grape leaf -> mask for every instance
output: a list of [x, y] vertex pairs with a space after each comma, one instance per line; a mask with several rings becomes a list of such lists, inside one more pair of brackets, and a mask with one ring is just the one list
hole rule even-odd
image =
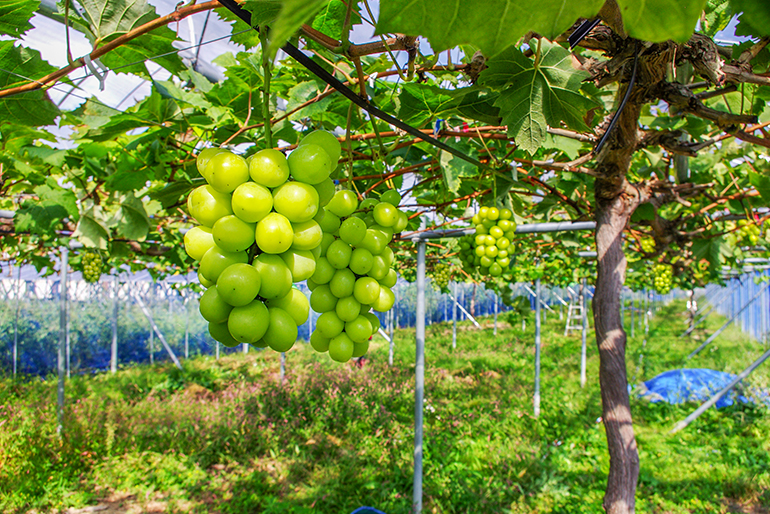
[[389, 0], [380, 4], [380, 14], [376, 29], [376, 34], [397, 33], [427, 36], [433, 51], [437, 52], [463, 44], [475, 44], [488, 56], [495, 56], [511, 45], [528, 32], [534, 31], [552, 40], [566, 30], [580, 18], [593, 17], [599, 10], [605, 0], [589, 0], [568, 2], [564, 0], [541, 0], [536, 7], [529, 1], [517, 0]]
[[[39, 52], [22, 46], [16, 47], [13, 41], [0, 41], [0, 88], [4, 89], [16, 85], [27, 82], [27, 76], [31, 79], [37, 79], [57, 70], [41, 58]], [[0, 100], [0, 122], [10, 122], [27, 126], [40, 126], [52, 124], [54, 120], [59, 114], [59, 110], [51, 101], [46, 92], [40, 90], [36, 90], [5, 97]]]
[[[478, 174], [478, 170], [476, 166], [441, 149], [439, 153], [439, 161], [444, 180], [448, 188], [452, 192], [457, 192], [461, 182], [461, 177], [471, 177]], [[461, 151], [468, 156], [471, 152], [471, 147], [469, 143], [462, 141], [458, 143], [448, 141], [448, 145]]]
[[403, 86], [400, 98], [399, 118], [406, 122], [419, 127], [442, 116], [446, 112], [458, 106], [461, 98], [467, 92], [463, 89], [449, 90], [434, 86], [416, 83], [408, 83]]
[[742, 35], [763, 36], [770, 35], [770, 4], [765, 0], [730, 0], [730, 4], [734, 12], [742, 12], [739, 25], [736, 29], [736, 33]]
[[[331, 0], [323, 7], [313, 20], [311, 26], [315, 29], [339, 41], [342, 37], [342, 31], [347, 10], [347, 4], [341, 0]], [[361, 19], [358, 13], [358, 6], [356, 3], [351, 12], [351, 25], [360, 24]]]
[[671, 39], [680, 42], [686, 42], [692, 35], [696, 25], [706, 5], [706, 0], [616, 0], [622, 16], [624, 28], [629, 35], [640, 40], [659, 42]]
[[150, 222], [143, 204], [143, 203], [131, 193], [125, 196], [115, 217], [117, 233], [127, 239], [138, 241], [144, 241], [150, 229]]
[[541, 39], [541, 59], [536, 63], [514, 47], [510, 48], [503, 54], [489, 61], [489, 67], [480, 75], [484, 85], [503, 89], [495, 105], [499, 107], [503, 121], [519, 147], [531, 153], [535, 152], [544, 141], [548, 125], [557, 127], [563, 124], [577, 130], [588, 130], [583, 118], [586, 112], [597, 105], [594, 101], [580, 94], [580, 83], [587, 74], [572, 69], [570, 53], [564, 48]]
[[26, 232], [43, 236], [49, 235], [55, 237], [54, 229], [58, 228], [64, 218], [78, 218], [77, 197], [72, 191], [61, 189], [53, 178], [48, 178], [45, 183], [35, 188], [37, 199], [25, 201], [14, 215], [14, 224], [17, 231]]
[[122, 45], [104, 55], [100, 58], [102, 63], [112, 70], [116, 70], [122, 73], [132, 73], [149, 79], [150, 75], [144, 62], [151, 58], [153, 62], [173, 73], [178, 73], [187, 69], [179, 56], [178, 51], [172, 44], [177, 38], [172, 30], [165, 26], [154, 30]]
[[751, 185], [753, 185], [760, 195], [761, 198], [767, 202], [770, 202], [770, 176], [764, 174], [749, 172], [749, 178]]
[[[260, 37], [258, 32], [253, 30], [249, 30], [242, 32], [249, 27], [238, 17], [227, 8], [220, 8], [215, 11], [221, 19], [228, 22], [233, 22], [232, 29], [232, 35], [230, 40], [234, 43], [243, 45], [247, 50], [260, 46]], [[281, 4], [281, 0], [248, 0], [241, 6], [247, 11], [251, 12], [251, 20], [252, 26], [256, 27], [270, 25], [274, 22], [280, 12]]]
[[139, 26], [149, 22], [158, 17], [154, 7], [148, 4], [147, 0], [78, 0], [82, 10], [82, 17], [71, 16], [70, 19], [73, 26], [81, 26], [92, 44], [103, 42], [111, 36], [115, 36], [126, 33]]
[[302, 25], [311, 21], [315, 15], [324, 5], [329, 0], [284, 0], [278, 15], [270, 30], [268, 50], [271, 56], [275, 56], [278, 50], [299, 30]]
[[102, 220], [103, 216], [101, 206], [91, 206], [82, 213], [75, 231], [72, 236], [88, 247], [92, 247], [106, 250], [109, 239], [109, 232]]
[[40, 0], [4, 0], [0, 5], [0, 34], [10, 35], [15, 38], [22, 36], [28, 30], [33, 27], [29, 22], [30, 19], [38, 8], [40, 3]]

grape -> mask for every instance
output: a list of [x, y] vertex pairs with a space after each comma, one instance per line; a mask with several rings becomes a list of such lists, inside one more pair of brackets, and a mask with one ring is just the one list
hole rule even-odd
[[327, 285], [319, 285], [311, 292], [310, 301], [310, 306], [315, 312], [322, 313], [334, 310], [338, 299], [331, 291], [330, 287]]
[[207, 227], [212, 227], [217, 220], [224, 216], [233, 214], [231, 206], [231, 198], [229, 194], [224, 194], [217, 191], [212, 187], [208, 185], [204, 185], [194, 189], [188, 197], [187, 204], [189, 214], [200, 223]]
[[[370, 252], [363, 248], [357, 248], [352, 251], [349, 263], [350, 269], [357, 275], [366, 275], [371, 270], [374, 263], [374, 258]], [[381, 259], [381, 256], [377, 257]]]
[[392, 205], [386, 202], [383, 202], [376, 205], [373, 210], [373, 217], [378, 224], [384, 227], [391, 227], [396, 224], [398, 220], [397, 209]]
[[326, 207], [327, 211], [331, 212], [341, 218], [352, 215], [356, 210], [358, 206], [358, 201], [355, 194], [351, 191], [347, 190], [342, 190], [337, 192], [327, 205]]
[[243, 343], [254, 344], [261, 340], [265, 334], [270, 323], [270, 318], [268, 309], [261, 300], [255, 300], [245, 305], [233, 308], [230, 313], [227, 324], [230, 333], [234, 339]]
[[305, 144], [292, 151], [288, 158], [288, 162], [291, 176], [296, 180], [310, 184], [318, 184], [326, 180], [334, 169], [329, 155], [321, 146], [314, 144]]
[[217, 147], [218, 148], [207, 148], [202, 150], [198, 155], [196, 161], [196, 166], [198, 171], [202, 176], [208, 180], [207, 174], [205, 170], [208, 163], [211, 158], [212, 157], [223, 150]]
[[215, 245], [205, 253], [200, 262], [200, 273], [210, 281], [215, 283], [223, 271], [230, 265], [238, 263], [245, 263], [249, 261], [246, 252], [228, 252]]
[[291, 249], [279, 255], [286, 264], [292, 274], [293, 282], [300, 282], [313, 276], [316, 270], [317, 262], [311, 251]]
[[315, 221], [311, 219], [310, 221], [292, 224], [294, 235], [292, 244], [292, 248], [299, 250], [312, 250], [321, 244], [324, 234], [319, 224]]
[[449, 282], [451, 281], [453, 270], [451, 264], [441, 263], [436, 263], [430, 273], [431, 281], [434, 288], [438, 291], [448, 291]]
[[312, 220], [318, 211], [319, 207], [319, 195], [315, 188], [310, 185], [295, 181], [293, 182], [287, 182], [277, 188], [273, 192], [273, 204], [275, 211], [284, 215], [291, 223], [300, 223]]
[[341, 333], [330, 339], [329, 347], [329, 355], [334, 360], [343, 363], [348, 361], [353, 356], [354, 348], [354, 343], [346, 333]]
[[270, 299], [282, 297], [290, 292], [292, 281], [292, 276], [288, 267], [284, 261], [280, 256], [271, 254], [263, 253], [254, 260], [253, 265], [263, 278], [259, 295], [265, 299]]
[[357, 358], [361, 357], [366, 354], [369, 348], [369, 341], [368, 339], [362, 342], [354, 342], [354, 349], [352, 354], [352, 358]]
[[249, 173], [252, 180], [258, 184], [272, 188], [280, 186], [288, 179], [290, 171], [288, 162], [284, 154], [277, 150], [271, 149], [265, 149], [255, 153], [249, 164]]
[[341, 144], [334, 135], [328, 132], [320, 130], [316, 130], [302, 138], [298, 146], [313, 144], [320, 146], [328, 155], [333, 166], [335, 167], [341, 155]]
[[322, 336], [320, 331], [315, 330], [310, 336], [310, 343], [314, 350], [321, 353], [328, 351], [329, 347], [330, 339]]
[[348, 321], [345, 325], [345, 332], [353, 342], [358, 342], [358, 343], [366, 341], [372, 336], [373, 332], [371, 322], [363, 315], [359, 315], [352, 320]]
[[221, 193], [231, 193], [240, 185], [249, 180], [249, 166], [244, 159], [240, 156], [227, 151], [222, 151], [213, 155], [205, 166], [207, 182], [217, 191]]
[[197, 261], [200, 261], [204, 254], [215, 244], [211, 229], [201, 226], [196, 226], [187, 231], [184, 236], [184, 242], [185, 250], [190, 257]]
[[335, 189], [334, 182], [328, 178], [318, 184], [314, 184], [313, 187], [317, 190], [319, 197], [319, 204], [321, 207], [326, 206], [333, 197], [335, 193]]
[[255, 223], [259, 221], [269, 214], [273, 207], [273, 196], [267, 188], [259, 184], [252, 182], [247, 182], [238, 186], [233, 193], [231, 202], [233, 213], [242, 220], [248, 223]]
[[365, 314], [361, 314], [369, 320], [372, 327], [372, 332], [373, 334], [377, 332], [381, 327], [381, 323], [379, 319], [375, 314], [371, 313], [363, 313]]
[[294, 344], [298, 335], [298, 328], [297, 324], [290, 314], [284, 310], [277, 307], [268, 308], [269, 316], [269, 324], [262, 340], [277, 352], [287, 352]]
[[266, 301], [269, 308], [277, 307], [289, 313], [298, 326], [306, 322], [309, 316], [310, 305], [306, 295], [296, 288], [292, 288], [288, 294], [282, 297]]
[[339, 299], [336, 304], [335, 312], [342, 321], [349, 322], [354, 320], [359, 316], [361, 305], [353, 296], [349, 296]]
[[364, 239], [367, 228], [364, 221], [355, 217], [349, 217], [339, 227], [339, 237], [345, 242], [351, 245], [357, 245]]
[[379, 298], [380, 290], [382, 287], [378, 281], [369, 277], [363, 277], [356, 280], [354, 288], [354, 296], [361, 304], [370, 305], [374, 303]]
[[236, 252], [245, 251], [255, 243], [255, 224], [246, 223], [234, 215], [229, 215], [221, 218], [216, 222], [212, 228], [213, 239], [217, 246], [229, 252]]
[[381, 202], [385, 202], [390, 204], [394, 206], [399, 206], [401, 199], [401, 195], [395, 190], [391, 189], [386, 191], [381, 195], [380, 200]]
[[208, 327], [211, 337], [222, 344], [228, 347], [234, 347], [240, 344], [230, 333], [227, 321], [222, 323], [209, 323]]
[[320, 315], [316, 322], [316, 330], [319, 330], [323, 336], [330, 339], [340, 334], [344, 328], [344, 323], [337, 315], [335, 311], [328, 311]]
[[671, 266], [664, 264], [656, 264], [653, 269], [654, 277], [653, 281], [654, 287], [661, 295], [670, 292], [673, 282], [673, 269]]
[[355, 274], [349, 268], [345, 268], [336, 271], [335, 274], [329, 283], [330, 291], [338, 298], [344, 298], [353, 295], [356, 282]]
[[395, 296], [389, 288], [385, 287], [381, 287], [378, 298], [374, 302], [371, 307], [376, 311], [381, 312], [385, 312], [391, 309], [395, 301]]
[[250, 265], [245, 263], [237, 263], [229, 266], [221, 273], [217, 280], [217, 284], [216, 288], [221, 298], [229, 304], [235, 307], [247, 305], [254, 300], [260, 291], [261, 281], [261, 275], [257, 269]]
[[271, 212], [256, 224], [256, 242], [259, 248], [264, 252], [274, 254], [282, 253], [288, 250], [292, 245], [294, 238], [294, 231], [292, 225], [286, 217], [276, 212]]
[[212, 286], [206, 290], [200, 298], [199, 309], [202, 316], [205, 320], [211, 323], [222, 323], [227, 321], [229, 315], [233, 308], [233, 306], [229, 304], [220, 296], [216, 286]]
[[326, 252], [326, 256], [328, 261], [334, 268], [339, 270], [344, 269], [349, 265], [352, 255], [352, 247], [341, 239], [331, 243]]

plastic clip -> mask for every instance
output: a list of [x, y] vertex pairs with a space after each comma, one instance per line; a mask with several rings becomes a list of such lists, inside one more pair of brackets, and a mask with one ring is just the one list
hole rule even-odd
[[[104, 91], [105, 87], [105, 83], [106, 77], [109, 71], [105, 66], [103, 66], [99, 59], [91, 60], [90, 55], [85, 55], [83, 59], [86, 65], [92, 74], [96, 77], [99, 82], [99, 87], [100, 91]], [[97, 68], [97, 67], [103, 71], [102, 75]], [[97, 66], [93, 66], [95, 62]]]

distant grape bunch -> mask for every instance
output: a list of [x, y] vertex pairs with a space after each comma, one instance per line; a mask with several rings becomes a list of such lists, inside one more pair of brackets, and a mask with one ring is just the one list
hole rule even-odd
[[643, 252], [650, 254], [655, 252], [656, 247], [655, 242], [653, 238], [642, 238], [640, 241], [640, 245]]
[[515, 235], [516, 223], [512, 220], [513, 214], [510, 209], [485, 206], [480, 208], [478, 213], [472, 217], [472, 222], [476, 230], [475, 236], [464, 236], [460, 242], [460, 257], [466, 267], [471, 268], [477, 268], [481, 275], [499, 276], [510, 266], [513, 247], [513, 239]]
[[370, 311], [385, 312], [393, 306], [395, 297], [391, 289], [397, 283], [397, 274], [394, 268], [394, 253], [388, 246], [394, 234], [406, 228], [408, 220], [407, 215], [397, 208], [401, 198], [397, 191], [389, 190], [382, 194], [380, 199], [368, 198], [360, 202], [352, 191], [342, 190], [337, 192], [323, 210], [320, 224], [324, 233], [314, 273], [306, 283], [311, 290], [310, 304], [313, 310], [321, 313], [316, 322], [316, 328], [310, 339], [311, 346], [318, 352], [328, 352], [333, 360], [341, 362], [364, 355], [368, 349], [370, 338], [380, 329], [380, 320]]
[[98, 252], [92, 251], [86, 251], [82, 258], [83, 278], [86, 282], [93, 283], [98, 282], [102, 274], [104, 268], [104, 264], [101, 256]]
[[452, 279], [454, 271], [452, 264], [440, 262], [434, 265], [433, 269], [431, 271], [430, 275], [434, 289], [438, 291], [448, 291], [448, 286]]
[[747, 246], [754, 246], [758, 244], [760, 239], [761, 233], [760, 227], [755, 223], [750, 223], [745, 220], [740, 220], [738, 223], [737, 237], [740, 242]]
[[202, 151], [197, 158], [198, 170], [208, 183], [191, 191], [187, 203], [189, 214], [201, 224], [189, 230], [184, 237], [185, 249], [192, 258], [200, 262], [198, 273], [201, 284], [207, 288], [200, 300], [200, 313], [209, 323], [209, 332], [214, 339], [229, 347], [244, 343], [262, 348], [269, 347], [278, 352], [288, 351], [297, 339], [298, 327], [309, 318], [309, 303], [305, 295], [291, 284], [310, 278], [316, 270], [316, 260], [321, 254], [322, 231], [318, 221], [323, 212], [320, 208], [334, 197], [335, 185], [329, 177], [340, 156], [341, 146], [332, 133], [316, 131], [305, 136], [287, 159], [280, 151], [265, 148], [246, 159], [227, 150], [211, 148]]
[[653, 269], [654, 276], [653, 283], [655, 290], [662, 294], [666, 294], [671, 291], [673, 283], [673, 269], [670, 265], [662, 264], [656, 264]]

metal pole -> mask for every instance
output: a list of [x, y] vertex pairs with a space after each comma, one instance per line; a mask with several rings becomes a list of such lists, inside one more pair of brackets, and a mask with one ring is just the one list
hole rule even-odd
[[65, 328], [65, 342], [66, 364], [66, 375], [69, 380], [71, 376], [71, 340], [69, 330], [69, 303], [68, 286], [65, 290], [64, 301], [64, 308], [66, 312], [67, 324]]
[[417, 294], [416, 317], [416, 351], [415, 374], [415, 425], [414, 458], [413, 497], [412, 509], [413, 514], [418, 514], [422, 513], [423, 443], [423, 413], [425, 357], [424, 353], [425, 345], [425, 257], [426, 245], [425, 241], [418, 241], [417, 246], [417, 265], [416, 278]]
[[493, 294], [494, 300], [494, 328], [493, 335], [497, 337], [498, 321], [498, 300], [497, 296], [494, 292]]
[[118, 329], [119, 289], [119, 280], [117, 274], [113, 278], [113, 309], [111, 323], [112, 332], [111, 351], [111, 356], [110, 365], [111, 373], [115, 373], [117, 371], [118, 359]]
[[248, 349], [249, 345], [246, 343], [242, 343], [242, 352], [244, 355], [248, 353]]
[[395, 320], [395, 308], [390, 311], [388, 315], [389, 327], [389, 351], [388, 360], [389, 366], [393, 366], [393, 358], [394, 350], [393, 335]]
[[150, 323], [153, 330], [157, 335], [176, 367], [180, 369], [184, 369], [176, 356], [157, 326], [152, 316], [144, 302], [138, 295], [134, 294], [135, 299]]
[[631, 320], [631, 324], [630, 337], [634, 339], [635, 323], [635, 317], [634, 300], [633, 291], [632, 293], [630, 302]]
[[755, 370], [761, 364], [770, 357], [770, 350], [767, 350], [760, 358], [755, 361], [747, 368], [739, 374], [724, 388], [703, 404], [697, 409], [674, 427], [670, 433], [674, 433], [686, 427], [726, 394], [739, 382], [745, 378]]
[[14, 324], [13, 362], [13, 376], [15, 377], [17, 373], [18, 351], [18, 324], [20, 312], [21, 292], [21, 272], [22, 264], [16, 262], [18, 269], [17, 274], [16, 303], [16, 308]]
[[185, 359], [187, 360], [189, 357], [189, 323], [190, 319], [189, 310], [189, 290], [185, 288], [183, 296], [183, 303], [185, 311], [185, 330], [184, 345]]
[[60, 437], [63, 431], [65, 390], [65, 357], [66, 335], [68, 331], [67, 306], [67, 285], [68, 263], [68, 247], [62, 247], [61, 250], [59, 290], [60, 296], [60, 328], [58, 352], [57, 359], [58, 375], [57, 398], [57, 433]]
[[540, 411], [540, 370], [541, 336], [541, 322], [540, 318], [541, 314], [540, 302], [541, 286], [540, 279], [536, 279], [535, 286], [535, 364], [534, 406], [534, 417], [539, 417]]
[[[453, 323], [452, 340], [452, 350], [456, 349], [457, 329], [457, 302], [453, 300], [452, 309], [452, 319]], [[457, 295], [457, 284], [455, 281], [453, 288], [453, 294], [455, 298]]]
[[[452, 299], [454, 303], [461, 311], [477, 328], [481, 328], [481, 326], [475, 318], [459, 303], [457, 301], [452, 295], [449, 295], [451, 299]], [[463, 295], [464, 297], [464, 293], [463, 291]]]
[[219, 360], [220, 356], [220, 343], [217, 341], [215, 341], [216, 345], [215, 356], [216, 354], [216, 360]]
[[583, 277], [580, 289], [580, 300], [582, 304], [582, 315], [581, 346], [581, 366], [580, 377], [581, 387], [585, 387], [587, 379], [586, 378], [587, 354], [587, 305], [586, 296], [587, 289], [586, 284], [587, 280]]
[[691, 358], [698, 354], [698, 353], [715, 339], [747, 308], [770, 286], [770, 282], [761, 288], [758, 293], [755, 294], [752, 299], [742, 306], [740, 310], [736, 313], [702, 344], [691, 353], [687, 358]]
[[280, 380], [283, 385], [284, 379], [285, 381], [286, 363], [286, 356], [285, 352], [281, 352], [280, 365]]

